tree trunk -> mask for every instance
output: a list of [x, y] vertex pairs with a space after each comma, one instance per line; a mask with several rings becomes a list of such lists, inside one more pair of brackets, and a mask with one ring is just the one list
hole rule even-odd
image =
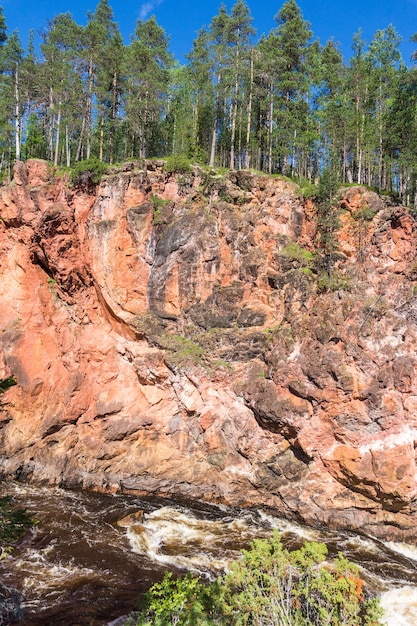
[[19, 89], [19, 72], [18, 63], [16, 63], [15, 82], [15, 153], [16, 160], [20, 160], [21, 156], [21, 150], [20, 152], [21, 144], [20, 114]]
[[91, 147], [92, 125], [92, 102], [93, 82], [94, 78], [93, 65], [93, 61], [91, 56], [90, 58], [89, 65], [88, 86], [88, 90], [86, 112], [86, 124], [85, 126], [87, 130], [86, 149], [86, 158], [89, 159], [91, 154]]
[[246, 138], [246, 143], [245, 156], [244, 167], [249, 169], [250, 163], [250, 159], [249, 148], [251, 129], [251, 122], [252, 104], [253, 92], [254, 70], [253, 50], [252, 48], [250, 58], [250, 86], [248, 108], [247, 113], [248, 117], [247, 121]]
[[69, 167], [70, 167], [71, 163], [71, 158], [69, 140], [69, 135], [68, 126], [67, 124], [65, 128], [66, 134], [65, 140], [66, 150], [66, 166]]
[[272, 172], [272, 160], [273, 144], [272, 140], [273, 118], [273, 84], [271, 79], [269, 90], [270, 101], [269, 106], [269, 113], [268, 136], [269, 147], [268, 156], [268, 173], [271, 174]]
[[104, 111], [101, 116], [100, 125], [100, 132], [99, 153], [99, 159], [102, 163], [103, 159], [103, 154], [104, 134]]
[[80, 133], [80, 135], [78, 143], [76, 156], [75, 160], [77, 163], [80, 159], [83, 147], [83, 140], [85, 128], [86, 116], [83, 116], [82, 125]]
[[60, 134], [61, 114], [62, 98], [61, 96], [58, 105], [58, 111], [56, 125], [55, 145], [54, 166], [56, 167], [58, 164], [59, 143], [60, 141]]
[[230, 157], [230, 170], [233, 170], [235, 166], [235, 143], [236, 131], [237, 109], [238, 104], [239, 82], [239, 46], [236, 52], [235, 75], [234, 95], [234, 99], [231, 114], [231, 134]]
[[215, 113], [213, 127], [211, 147], [210, 159], [209, 163], [210, 167], [214, 167], [216, 151], [217, 144], [218, 124], [218, 118], [219, 96], [219, 88], [221, 81], [221, 75], [219, 72], [217, 79], [217, 85], [215, 105]]
[[111, 116], [111, 120], [109, 132], [109, 163], [113, 164], [114, 148], [115, 120], [116, 120], [117, 108], [117, 94], [118, 78], [118, 74], [116, 70], [113, 75], [112, 84], [112, 93]]

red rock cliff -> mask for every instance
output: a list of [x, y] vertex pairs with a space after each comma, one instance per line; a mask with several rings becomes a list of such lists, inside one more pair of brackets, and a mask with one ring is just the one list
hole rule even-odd
[[0, 447], [2, 475], [42, 483], [117, 491], [174, 495], [242, 506], [261, 506], [310, 523], [357, 529], [382, 537], [412, 540], [417, 538], [416, 501], [417, 380], [416, 375], [417, 272], [415, 219], [405, 208], [388, 204], [370, 191], [352, 187], [341, 197], [338, 251], [330, 282], [312, 256], [315, 227], [313, 206], [299, 198], [295, 184], [238, 171], [225, 178], [198, 170], [181, 176], [167, 175], [158, 163], [132, 164], [106, 177], [94, 193], [76, 192], [52, 174], [45, 163], [35, 160], [17, 164], [13, 182], [1, 188], [0, 279], [1, 377], [14, 375], [18, 384], [6, 393], [7, 406], [2, 414]]

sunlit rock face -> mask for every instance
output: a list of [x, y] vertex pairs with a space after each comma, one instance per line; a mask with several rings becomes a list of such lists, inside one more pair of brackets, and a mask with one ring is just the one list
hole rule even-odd
[[416, 327], [417, 319], [416, 223], [411, 213], [358, 186], [344, 191], [337, 200], [340, 225], [330, 276], [323, 271], [317, 245], [314, 203], [303, 199], [292, 182], [241, 171], [224, 176], [197, 168], [185, 174], [165, 174], [162, 162], [132, 163], [107, 175], [94, 192], [72, 188], [40, 160], [17, 163], [13, 181], [0, 189], [0, 270], [1, 378], [13, 374], [18, 384], [6, 393], [1, 425], [1, 466], [3, 475], [41, 483], [136, 493], [153, 493], [244, 506], [262, 507], [306, 522], [360, 530], [380, 537], [417, 540], [415, 441], [417, 437]]

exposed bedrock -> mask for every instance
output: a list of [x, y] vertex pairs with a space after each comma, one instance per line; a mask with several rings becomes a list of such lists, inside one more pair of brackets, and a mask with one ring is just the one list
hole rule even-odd
[[416, 355], [417, 301], [416, 222], [409, 212], [358, 186], [345, 190], [339, 197], [338, 250], [329, 279], [315, 254], [315, 205], [299, 196], [295, 183], [239, 171], [225, 176], [197, 169], [184, 175], [164, 174], [162, 162], [136, 163], [107, 175], [94, 194], [74, 190], [62, 179], [55, 177], [45, 162], [35, 160], [17, 164], [13, 182], [0, 188], [0, 272], [1, 377], [13, 375], [18, 383], [5, 394], [0, 429], [0, 463], [3, 476], [45, 484], [134, 493], [150, 493], [272, 509], [275, 513], [317, 524], [363, 531], [386, 539], [417, 540], [416, 479], [417, 401]]

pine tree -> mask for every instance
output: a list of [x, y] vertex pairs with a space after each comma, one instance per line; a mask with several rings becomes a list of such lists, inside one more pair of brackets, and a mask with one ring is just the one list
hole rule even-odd
[[277, 85], [279, 97], [277, 116], [280, 139], [278, 149], [278, 155], [281, 165], [281, 169], [284, 174], [288, 172], [288, 165], [293, 171], [295, 166], [295, 156], [300, 133], [305, 126], [307, 107], [307, 96], [309, 85], [307, 66], [308, 44], [312, 36], [309, 23], [305, 21], [300, 9], [295, 0], [287, 0], [274, 19], [278, 24], [276, 31], [278, 49], [276, 59], [278, 70], [279, 80]]
[[317, 241], [322, 257], [323, 267], [327, 273], [331, 281], [331, 276], [335, 253], [337, 246], [336, 232], [340, 226], [337, 207], [335, 203], [335, 195], [339, 186], [336, 178], [330, 168], [325, 168], [322, 173], [319, 182], [317, 200], [318, 207], [317, 218]]
[[189, 62], [187, 69], [189, 76], [189, 84], [192, 91], [193, 102], [192, 123], [192, 153], [201, 157], [208, 161], [214, 118], [213, 112], [214, 106], [214, 91], [211, 73], [211, 67], [209, 43], [209, 32], [204, 28], [198, 32], [197, 38], [193, 42], [193, 46], [190, 52], [186, 57]]
[[[235, 166], [235, 151], [238, 105], [242, 106], [244, 91], [242, 87], [247, 74], [248, 65], [250, 50], [250, 39], [255, 33], [252, 24], [253, 19], [251, 15], [248, 7], [242, 0], [238, 0], [236, 4], [232, 7], [229, 26], [229, 35], [228, 39], [230, 62], [233, 66], [233, 86], [231, 106], [231, 128], [230, 151], [230, 169], [233, 170]], [[241, 167], [241, 152], [239, 152], [239, 167]]]
[[279, 79], [279, 67], [277, 59], [279, 52], [279, 46], [278, 37], [275, 31], [271, 31], [268, 36], [261, 39], [256, 49], [256, 68], [255, 68], [257, 92], [258, 128], [258, 142], [260, 154], [258, 160], [258, 167], [272, 173], [274, 166], [273, 158], [274, 140], [273, 132], [276, 127], [276, 109], [277, 87]]
[[13, 152], [15, 160], [20, 160], [21, 156], [23, 107], [21, 89], [21, 82], [20, 71], [24, 53], [18, 32], [15, 30], [5, 41], [1, 50], [1, 57], [3, 80], [2, 90], [3, 94], [2, 102], [3, 106], [4, 123], [6, 124], [6, 135], [8, 140], [9, 164], [11, 163]]
[[[84, 155], [87, 159], [91, 157], [94, 113], [92, 104], [97, 103], [99, 122], [102, 129], [104, 125], [104, 101], [107, 94], [107, 85], [105, 92], [100, 88], [104, 82], [99, 77], [100, 73], [108, 73], [106, 62], [109, 57], [108, 50], [111, 40], [117, 33], [117, 27], [113, 19], [113, 12], [107, 0], [100, 0], [94, 13], [88, 13], [88, 22], [82, 33], [81, 41], [82, 45], [80, 52], [80, 57], [83, 63], [83, 70], [85, 77], [85, 88], [84, 92], [85, 104], [82, 127], [77, 150], [76, 162]], [[103, 142], [103, 135], [101, 135], [99, 152], [102, 156]]]
[[209, 32], [211, 55], [211, 65], [215, 89], [214, 121], [213, 122], [212, 135], [209, 164], [212, 168], [215, 162], [218, 140], [222, 127], [226, 123], [225, 116], [225, 93], [226, 89], [225, 80], [225, 74], [227, 59], [227, 46], [230, 29], [230, 19], [224, 4], [222, 4], [217, 15], [212, 20], [209, 28]]
[[[41, 49], [44, 60], [42, 71], [45, 85], [47, 89], [44, 96], [44, 105], [47, 110], [48, 128], [48, 150], [49, 158], [57, 165], [59, 160], [62, 135], [62, 127], [63, 117], [68, 127], [68, 114], [71, 109], [75, 112], [77, 108], [78, 95], [73, 87], [74, 72], [73, 67], [76, 60], [81, 31], [69, 13], [57, 15], [49, 24], [48, 29], [44, 35]], [[70, 147], [66, 145], [67, 155]], [[66, 140], [68, 143], [68, 136], [66, 132]]]
[[7, 39], [7, 28], [5, 19], [3, 11], [3, 7], [0, 6], [0, 50], [2, 46], [3, 46]]
[[[138, 20], [132, 42], [128, 48], [126, 57], [125, 68], [128, 90], [126, 98], [126, 119], [131, 137], [130, 155], [137, 154], [141, 157], [146, 157], [152, 154], [156, 156], [162, 152], [159, 133], [161, 120], [165, 109], [164, 103], [169, 84], [169, 69], [172, 64], [172, 58], [168, 50], [168, 39], [163, 28], [158, 25], [153, 15], [145, 22]], [[138, 141], [138, 148], [136, 151], [136, 141]]]
[[345, 67], [342, 60], [342, 55], [333, 41], [328, 41], [321, 52], [318, 84], [319, 88], [317, 103], [320, 111], [319, 116], [321, 128], [320, 135], [320, 147], [318, 157], [318, 162], [332, 163], [335, 173], [339, 179], [345, 181], [348, 175], [348, 150], [349, 146], [347, 125], [348, 121], [348, 110], [345, 93], [346, 77]]
[[386, 156], [384, 150], [384, 138], [388, 131], [386, 120], [391, 96], [396, 81], [398, 64], [402, 63], [399, 48], [401, 38], [391, 24], [386, 30], [377, 30], [368, 49], [367, 56], [371, 70], [370, 77], [370, 83], [371, 95], [374, 106], [373, 142], [372, 151], [375, 156], [373, 160], [377, 162], [376, 170], [372, 178], [368, 183], [376, 185], [379, 189], [385, 189], [387, 185]]

